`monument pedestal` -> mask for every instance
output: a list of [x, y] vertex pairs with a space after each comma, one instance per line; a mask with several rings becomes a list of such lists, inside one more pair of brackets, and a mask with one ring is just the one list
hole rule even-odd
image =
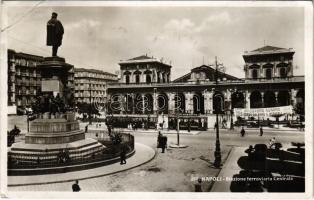
[[62, 153], [66, 152], [67, 159], [72, 160], [79, 156], [82, 157], [92, 157], [102, 153], [107, 148], [92, 138], [85, 139], [85, 135], [84, 131], [79, 129], [79, 123], [74, 118], [74, 113], [67, 113], [51, 119], [46, 117], [50, 115], [42, 115], [44, 118], [38, 118], [31, 122], [30, 127], [30, 132], [26, 134], [24, 142], [14, 143], [8, 153], [11, 161], [15, 161], [22, 165], [29, 163], [36, 163], [44, 166], [47, 164], [52, 163], [56, 164], [60, 161]]

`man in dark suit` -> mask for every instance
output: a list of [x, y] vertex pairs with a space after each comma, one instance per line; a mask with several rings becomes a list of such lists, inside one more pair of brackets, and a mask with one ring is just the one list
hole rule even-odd
[[64, 29], [62, 23], [58, 20], [57, 19], [57, 13], [53, 12], [52, 15], [51, 19], [47, 22], [47, 46], [52, 46], [52, 56], [57, 56], [57, 51], [59, 46], [61, 46], [62, 42], [63, 35], [64, 33]]
[[72, 188], [73, 192], [79, 192], [81, 189], [78, 183], [78, 180], [76, 180], [74, 184], [73, 183]]

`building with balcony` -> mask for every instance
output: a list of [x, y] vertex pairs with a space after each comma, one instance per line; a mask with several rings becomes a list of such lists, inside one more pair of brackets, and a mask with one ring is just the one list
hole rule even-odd
[[106, 102], [106, 86], [108, 82], [116, 82], [118, 81], [118, 77], [117, 75], [106, 72], [100, 70], [92, 69], [79, 68], [75, 68], [74, 70], [75, 90], [75, 98], [77, 103], [90, 103], [90, 99], [92, 103], [98, 103], [102, 105]]
[[[43, 83], [45, 79], [52, 75], [52, 72], [46, 70], [46, 72], [43, 77], [43, 67], [41, 66], [45, 59], [43, 56], [34, 55], [20, 52], [14, 51], [16, 50], [8, 49], [8, 103], [9, 113], [15, 114], [18, 110], [22, 110], [25, 108], [30, 107], [33, 102], [35, 102], [36, 95], [44, 92]], [[69, 69], [64, 77], [66, 77], [66, 81], [62, 87], [66, 89], [65, 93], [69, 94], [74, 92], [74, 66], [69, 64]], [[57, 86], [53, 84], [50, 84], [51, 89]]]
[[137, 84], [163, 83], [168, 83], [170, 82], [171, 74], [171, 66], [167, 64], [152, 57], [148, 57], [147, 55], [143, 55], [138, 57], [119, 62], [120, 68], [121, 79], [120, 82], [128, 84], [136, 83]]
[[[294, 109], [298, 104], [302, 108], [304, 114], [304, 102], [305, 98], [304, 89], [305, 85], [304, 76], [293, 76], [293, 50], [268, 46], [266, 46], [243, 54], [245, 79], [241, 79], [225, 73], [222, 71], [217, 72], [218, 84], [216, 85], [215, 80], [216, 72], [213, 67], [204, 65], [192, 69], [191, 72], [173, 81], [169, 79], [165, 82], [156, 81], [156, 76], [152, 76], [154, 81], [145, 81], [146, 71], [152, 71], [152, 74], [157, 74], [158, 70], [151, 65], [146, 63], [140, 68], [139, 61], [143, 56], [133, 59], [127, 60], [126, 65], [132, 67], [128, 68], [120, 62], [121, 71], [124, 76], [122, 80], [118, 83], [112, 83], [108, 84], [108, 101], [109, 103], [108, 112], [119, 118], [126, 117], [152, 121], [157, 122], [164, 121], [166, 129], [175, 123], [173, 122], [179, 114], [183, 121], [191, 120], [196, 121], [207, 127], [213, 127], [215, 122], [214, 117], [214, 110], [218, 105], [222, 109], [224, 114], [220, 116], [230, 123], [235, 108], [266, 108], [292, 105]], [[141, 68], [142, 77], [140, 82], [134, 81], [134, 77], [138, 73], [134, 72]], [[170, 74], [171, 66], [164, 66], [168, 70], [166, 74]], [[148, 59], [146, 56], [144, 60]]]
[[40, 92], [41, 86], [41, 74], [39, 69], [38, 64], [42, 62], [44, 58], [40, 56], [17, 52], [9, 48], [8, 53], [8, 106], [12, 107], [26, 107], [30, 106], [32, 101], [34, 101], [37, 93]]

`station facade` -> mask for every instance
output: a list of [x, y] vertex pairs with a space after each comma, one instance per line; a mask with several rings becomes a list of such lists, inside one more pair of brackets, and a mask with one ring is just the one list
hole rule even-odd
[[[280, 48], [271, 46], [265, 46], [243, 54], [245, 79], [235, 77], [218, 70], [216, 74], [215, 67], [204, 65], [192, 69], [191, 72], [170, 82], [171, 72], [171, 66], [155, 59], [146, 56], [142, 56], [124, 61], [119, 63], [122, 77], [119, 83], [108, 84], [108, 101], [107, 110], [113, 117], [122, 118], [133, 118], [152, 121], [158, 124], [162, 121], [164, 128], [171, 128], [171, 124], [176, 123], [172, 120], [179, 118], [182, 122], [187, 121], [198, 121], [203, 128], [209, 128], [214, 126], [214, 109], [218, 107], [225, 112], [219, 117], [230, 123], [232, 117], [234, 108], [263, 108], [285, 106], [290, 105], [294, 108], [298, 107], [302, 110], [295, 114], [304, 115], [304, 103], [305, 99], [304, 90], [305, 85], [304, 76], [294, 76], [293, 71], [293, 56], [295, 52], [291, 49]], [[216, 84], [215, 80], [216, 76], [218, 80]]]

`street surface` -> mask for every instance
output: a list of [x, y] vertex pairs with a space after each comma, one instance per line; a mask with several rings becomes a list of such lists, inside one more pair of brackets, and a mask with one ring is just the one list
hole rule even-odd
[[[111, 175], [79, 181], [82, 191], [104, 191], [102, 192], [125, 191], [154, 192], [190, 192], [194, 191], [194, 187], [195, 181], [190, 180], [192, 177], [201, 176], [208, 177], [215, 176], [219, 173], [219, 169], [215, 169], [212, 165], [214, 158], [216, 131], [211, 130], [194, 135], [184, 134], [180, 135], [180, 143], [188, 146], [187, 148], [179, 149], [172, 149], [168, 148], [165, 153], [161, 153], [161, 149], [156, 149], [157, 137], [157, 132], [134, 132], [135, 142], [141, 143], [151, 147], [158, 152], [153, 160], [143, 165], [130, 170]], [[264, 130], [264, 135], [259, 137], [259, 131], [255, 130], [246, 130], [245, 138], [240, 136], [240, 130], [236, 129], [232, 131], [223, 129], [220, 132], [220, 139], [222, 155], [222, 161], [225, 161], [232, 147], [245, 147], [259, 143], [268, 144], [270, 139], [273, 137], [284, 146], [290, 146], [292, 142], [304, 142], [304, 132], [292, 131]], [[9, 187], [8, 191], [71, 191], [72, 182], [60, 183], [14, 187]], [[27, 126], [21, 120], [15, 119], [18, 117], [9, 117], [9, 128], [14, 126], [14, 123], [18, 122], [17, 126], [23, 130]], [[165, 134], [168, 138], [168, 145], [172, 143], [176, 145], [177, 139], [177, 134]], [[203, 191], [209, 191], [211, 186], [211, 182], [203, 182]], [[89, 133], [87, 137], [95, 137], [95, 133]]]

